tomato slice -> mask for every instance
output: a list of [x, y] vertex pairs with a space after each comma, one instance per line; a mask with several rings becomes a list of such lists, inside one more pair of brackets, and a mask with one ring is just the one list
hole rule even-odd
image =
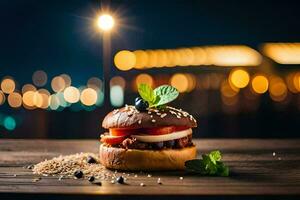
[[100, 140], [102, 143], [106, 143], [112, 145], [121, 143], [126, 137], [127, 136], [116, 136], [106, 135], [102, 135]]
[[109, 134], [112, 136], [126, 136], [140, 134], [159, 135], [169, 134], [174, 132], [184, 130], [189, 129], [189, 127], [181, 126], [167, 126], [165, 127], [153, 128], [149, 128], [131, 129], [126, 129], [122, 128], [116, 129], [109, 129]]

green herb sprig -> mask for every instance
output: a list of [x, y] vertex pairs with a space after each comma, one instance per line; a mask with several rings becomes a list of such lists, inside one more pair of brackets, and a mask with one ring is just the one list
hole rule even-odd
[[224, 164], [221, 160], [222, 156], [220, 151], [213, 151], [208, 154], [209, 155], [204, 154], [202, 155], [202, 159], [198, 159], [190, 160], [185, 162], [186, 169], [187, 171], [203, 175], [214, 176], [229, 176], [229, 167]]
[[147, 101], [149, 105], [149, 107], [159, 107], [167, 104], [174, 100], [178, 97], [179, 93], [177, 89], [169, 85], [163, 85], [158, 87], [153, 90], [149, 85], [145, 84], [139, 84], [138, 86], [138, 90], [139, 94], [143, 100]]

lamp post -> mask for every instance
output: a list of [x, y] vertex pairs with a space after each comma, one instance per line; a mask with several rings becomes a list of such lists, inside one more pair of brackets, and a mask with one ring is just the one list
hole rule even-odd
[[102, 34], [102, 45], [103, 73], [103, 83], [104, 101], [104, 108], [108, 110], [110, 103], [110, 85], [109, 87], [110, 75], [111, 55], [111, 31], [113, 28], [115, 24], [114, 18], [111, 15], [107, 14], [103, 14], [98, 17], [97, 21], [97, 25], [100, 30], [101, 30]]

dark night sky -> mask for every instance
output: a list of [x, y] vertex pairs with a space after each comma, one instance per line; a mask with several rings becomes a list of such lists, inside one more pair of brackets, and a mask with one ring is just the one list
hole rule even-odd
[[[300, 20], [299, 3], [286, 1], [224, 1], [160, 0], [120, 0], [111, 2], [111, 9], [119, 11], [120, 18], [125, 20], [127, 27], [123, 26], [118, 29], [118, 34], [113, 36], [113, 53], [120, 49], [167, 48], [213, 44], [247, 44], [254, 47], [263, 42], [272, 41], [300, 41]], [[92, 20], [95, 16], [95, 12], [100, 6], [100, 1], [84, 0], [22, 0], [0, 0], [0, 21], [1, 25], [0, 38], [0, 77], [11, 75], [22, 84], [30, 82], [32, 73], [38, 69], [43, 69], [52, 77], [61, 73], [69, 73], [75, 82], [75, 86], [85, 83], [90, 76], [99, 76], [101, 72], [101, 45], [100, 36], [95, 34], [92, 30]]]

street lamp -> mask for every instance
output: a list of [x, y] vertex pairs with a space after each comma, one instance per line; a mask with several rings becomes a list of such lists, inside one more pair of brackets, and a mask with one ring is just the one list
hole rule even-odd
[[104, 107], [105, 109], [109, 109], [110, 101], [110, 94], [109, 83], [110, 79], [111, 51], [111, 39], [110, 35], [111, 31], [115, 25], [115, 21], [113, 17], [111, 15], [107, 14], [103, 14], [97, 17], [97, 27], [101, 30], [102, 34], [102, 38], [103, 44], [102, 43], [103, 63], [103, 81], [104, 103]]

